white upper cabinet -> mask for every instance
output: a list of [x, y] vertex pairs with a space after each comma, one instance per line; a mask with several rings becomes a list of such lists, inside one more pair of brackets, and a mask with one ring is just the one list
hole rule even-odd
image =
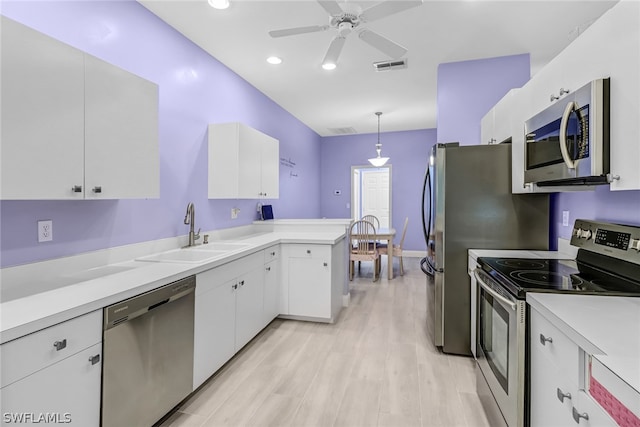
[[83, 53], [73, 48], [6, 18], [1, 17], [1, 99], [2, 109], [1, 116], [0, 199], [50, 199], [83, 198], [82, 193], [72, 193], [72, 185], [83, 186], [84, 136], [84, 96]]
[[[640, 3], [632, 0], [622, 0], [609, 10], [537, 74], [519, 91], [520, 107], [525, 121], [557, 100], [551, 100], [551, 95], [563, 97], [566, 90], [573, 91], [596, 79], [610, 77], [610, 175], [620, 177], [609, 185], [612, 190], [635, 190], [640, 188], [640, 145], [637, 137], [640, 133], [640, 104], [637, 97], [640, 92], [640, 11]], [[524, 161], [524, 138], [514, 139], [514, 164]], [[523, 184], [523, 176], [514, 166], [513, 173], [514, 188]], [[523, 144], [517, 150], [515, 144]]]
[[275, 139], [258, 131], [240, 123], [209, 124], [209, 172], [208, 193], [209, 199], [277, 199], [279, 195], [279, 142]]
[[514, 123], [512, 116], [517, 99], [516, 95], [518, 90], [517, 88], [509, 91], [483, 118], [481, 122], [481, 144], [495, 144], [504, 142], [511, 139], [515, 130], [513, 125]]
[[1, 180], [0, 199], [14, 199], [159, 198], [158, 87], [154, 84], [2, 16], [2, 105]]
[[85, 55], [85, 198], [159, 198], [159, 189], [158, 102], [158, 87], [153, 83], [92, 56]]

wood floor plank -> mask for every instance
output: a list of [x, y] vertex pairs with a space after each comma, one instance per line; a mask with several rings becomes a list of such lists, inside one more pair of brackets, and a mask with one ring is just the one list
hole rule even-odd
[[371, 268], [363, 265], [362, 274], [350, 282], [351, 305], [343, 309], [335, 324], [328, 324], [276, 319], [211, 378], [163, 423], [162, 427], [258, 426], [326, 427], [351, 426], [390, 426], [487, 427], [488, 423], [475, 390], [474, 362], [471, 358], [447, 355], [434, 346], [427, 333], [426, 296], [426, 280], [417, 258], [405, 258], [406, 275], [387, 280], [385, 272], [378, 282], [371, 282]]

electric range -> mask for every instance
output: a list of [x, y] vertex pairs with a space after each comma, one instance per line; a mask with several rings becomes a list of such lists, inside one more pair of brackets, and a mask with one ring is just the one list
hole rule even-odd
[[528, 329], [526, 297], [527, 292], [545, 292], [640, 297], [640, 227], [618, 225], [592, 221], [576, 220], [570, 244], [579, 248], [576, 259], [536, 259], [480, 257], [475, 272], [477, 301], [476, 310], [476, 353], [479, 370], [477, 384], [478, 394], [487, 414], [497, 414], [491, 417], [492, 425], [506, 425], [510, 427], [522, 427], [528, 425], [526, 404], [527, 384], [526, 378]]

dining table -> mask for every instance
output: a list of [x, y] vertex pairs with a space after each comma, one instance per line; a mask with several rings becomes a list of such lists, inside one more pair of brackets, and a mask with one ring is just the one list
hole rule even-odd
[[[386, 242], [388, 250], [387, 258], [388, 264], [388, 278], [389, 280], [393, 279], [393, 258], [392, 254], [393, 242], [396, 232], [395, 228], [380, 228], [376, 230], [375, 237], [376, 242]], [[358, 237], [358, 233], [352, 233], [352, 236], [356, 238]]]

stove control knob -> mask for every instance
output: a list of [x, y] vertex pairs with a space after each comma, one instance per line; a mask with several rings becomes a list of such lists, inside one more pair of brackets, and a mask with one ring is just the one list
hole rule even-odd
[[589, 230], [582, 230], [580, 236], [581, 238], [590, 239], [592, 235], [592, 232]]
[[640, 252], [640, 239], [631, 239], [629, 247], [631, 249], [633, 249], [639, 252]]
[[581, 238], [582, 229], [580, 228], [578, 228], [573, 230], [574, 234], [574, 236], [579, 238], [580, 236]]

